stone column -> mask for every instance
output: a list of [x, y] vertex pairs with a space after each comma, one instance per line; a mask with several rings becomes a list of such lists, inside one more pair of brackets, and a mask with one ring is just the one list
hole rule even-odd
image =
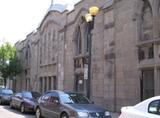
[[53, 90], [54, 89], [53, 85], [55, 85], [53, 83], [54, 79], [52, 75], [51, 80], [51, 89]]
[[45, 82], [45, 78], [43, 76], [42, 78], [42, 93], [44, 93]]
[[50, 90], [49, 89], [49, 77], [44, 78], [46, 79], [46, 85], [47, 83], [46, 87], [46, 91]]
[[[154, 95], [158, 95], [160, 92], [160, 83], [159, 85], [160, 81], [159, 79], [160, 79], [159, 75], [160, 77], [160, 72], [158, 68], [156, 67], [154, 67], [154, 88], [155, 92], [154, 90]], [[159, 48], [158, 50], [159, 46], [155, 43], [154, 44], [154, 55], [155, 63], [157, 64], [159, 61], [159, 51], [158, 53]]]
[[159, 68], [158, 70], [156, 66], [154, 69], [154, 86], [155, 92], [154, 93], [155, 95], [159, 95], [160, 93], [160, 71]]
[[43, 90], [43, 81], [42, 77], [39, 77], [39, 90], [38, 88], [39, 92], [41, 92], [42, 94]]
[[29, 83], [28, 85], [29, 81], [28, 83], [28, 76], [26, 79], [26, 83], [27, 87], [26, 85], [26, 90], [30, 89], [29, 88]]

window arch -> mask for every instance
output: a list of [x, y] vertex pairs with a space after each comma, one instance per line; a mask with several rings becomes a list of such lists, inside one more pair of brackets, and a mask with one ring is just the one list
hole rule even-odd
[[85, 53], [89, 51], [89, 45], [90, 41], [89, 43], [88, 33], [89, 29], [88, 30], [88, 26], [89, 25], [85, 24], [84, 35], [84, 47], [85, 51], [84, 49]]
[[143, 0], [142, 17], [141, 15], [141, 19], [142, 21], [141, 25], [142, 31], [142, 35], [141, 40], [151, 40], [152, 38], [153, 33], [152, 29], [153, 31], [153, 26], [152, 13], [152, 9], [150, 4], [148, 0]]
[[31, 56], [31, 47], [29, 43], [27, 44], [26, 55], [26, 59], [28, 60]]
[[80, 26], [78, 26], [76, 32], [76, 41], [75, 39], [76, 43], [75, 41], [76, 45], [76, 55], [77, 55], [81, 54], [82, 50], [82, 39]]

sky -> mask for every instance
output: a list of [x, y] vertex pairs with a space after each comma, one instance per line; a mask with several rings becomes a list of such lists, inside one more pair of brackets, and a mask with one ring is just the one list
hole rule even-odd
[[[18, 41], [24, 40], [27, 35], [36, 29], [42, 20], [51, 4], [52, 0], [0, 0], [0, 44], [2, 44], [5, 42], [9, 42], [13, 45]], [[61, 5], [71, 4], [71, 5], [76, 3], [80, 0], [53, 0], [53, 3], [56, 4], [63, 4]]]

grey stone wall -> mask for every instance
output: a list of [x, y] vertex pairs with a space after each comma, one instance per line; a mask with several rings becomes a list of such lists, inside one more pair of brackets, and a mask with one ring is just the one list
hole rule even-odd
[[[99, 7], [100, 11], [95, 18], [94, 23], [94, 28], [91, 32], [92, 38], [91, 83], [91, 98], [95, 103], [103, 106], [112, 111], [119, 111], [122, 106], [133, 105], [140, 101], [141, 97], [140, 88], [140, 77], [141, 79], [140, 71], [144, 69], [152, 67], [156, 76], [154, 78], [156, 83], [155, 86], [155, 95], [158, 95], [160, 86], [157, 82], [159, 82], [159, 69], [156, 67], [160, 65], [159, 56], [160, 19], [160, 4], [159, 0], [149, 0], [149, 4], [152, 9], [153, 20], [150, 16], [148, 21], [145, 22], [153, 24], [153, 41], [140, 41], [142, 33], [142, 16], [143, 0], [83, 0], [76, 4], [75, 9], [69, 12], [67, 11], [61, 13], [57, 11], [49, 11], [45, 16], [37, 30], [37, 31], [27, 36], [25, 40], [17, 43], [16, 46], [18, 51], [17, 55], [23, 65], [24, 69], [23, 73], [17, 76], [17, 91], [27, 89], [26, 79], [30, 77], [30, 89], [38, 91], [40, 90], [40, 78], [53, 76], [57, 76], [57, 89], [64, 90], [75, 90], [75, 74], [74, 59], [77, 58], [75, 54], [76, 44], [75, 46], [76, 35], [76, 28], [80, 26], [82, 33], [82, 42], [84, 43], [85, 32], [84, 28], [85, 26], [84, 15], [88, 12], [88, 8], [94, 5]], [[143, 48], [149, 45], [153, 43], [154, 47], [155, 58], [139, 62], [138, 53], [139, 46]], [[27, 45], [31, 45], [30, 50], [31, 56], [25, 58], [28, 49]], [[82, 54], [78, 57], [86, 57], [83, 44]], [[26, 69], [28, 73], [24, 73]], [[84, 70], [82, 68], [82, 74]]]

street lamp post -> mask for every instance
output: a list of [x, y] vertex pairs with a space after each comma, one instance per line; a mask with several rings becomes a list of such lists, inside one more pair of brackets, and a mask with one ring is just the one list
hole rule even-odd
[[88, 57], [88, 72], [87, 87], [87, 97], [90, 98], [91, 86], [91, 59], [92, 55], [91, 57], [92, 52], [91, 54], [92, 48], [92, 36], [91, 32], [94, 27], [94, 19], [98, 12], [99, 12], [99, 8], [95, 6], [93, 6], [89, 8], [89, 14], [88, 12], [85, 16], [85, 19], [87, 23], [88, 30], [87, 37], [89, 42], [88, 47], [89, 54]]

